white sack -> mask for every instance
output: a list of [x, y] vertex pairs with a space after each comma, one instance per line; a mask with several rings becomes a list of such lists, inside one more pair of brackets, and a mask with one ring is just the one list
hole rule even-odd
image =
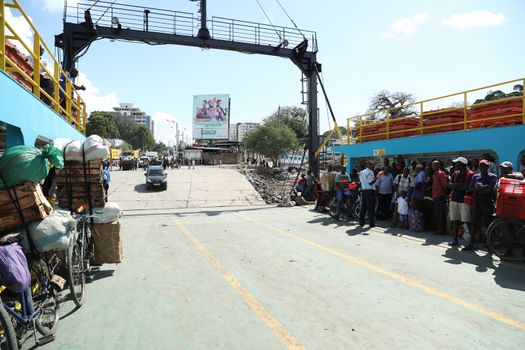
[[[76, 224], [75, 220], [68, 211], [60, 210], [54, 210], [51, 214], [41, 221], [32, 223], [28, 225], [29, 232], [37, 250], [40, 252], [45, 252], [53, 250], [67, 250], [71, 244], [76, 241], [77, 237]], [[24, 251], [29, 252], [31, 251], [29, 243], [26, 234], [24, 234], [23, 245]]]
[[122, 216], [123, 212], [117, 203], [113, 202], [107, 202], [104, 208], [100, 209], [96, 209], [94, 212], [93, 219], [95, 223], [111, 223], [118, 220]]

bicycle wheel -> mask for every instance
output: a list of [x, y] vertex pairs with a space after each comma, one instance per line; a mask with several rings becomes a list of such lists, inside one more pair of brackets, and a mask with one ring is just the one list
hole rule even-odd
[[59, 320], [59, 301], [58, 294], [54, 291], [50, 291], [50, 295], [39, 305], [40, 313], [35, 322], [36, 327], [39, 333], [45, 336], [46, 335], [54, 334], [57, 328]]
[[0, 299], [0, 327], [1, 325], [0, 334], [0, 349], [5, 350], [18, 350], [18, 342], [12, 321], [3, 304]]
[[335, 196], [334, 196], [330, 198], [328, 202], [328, 212], [331, 217], [335, 218], [337, 215], [337, 200]]
[[501, 259], [507, 261], [525, 261], [525, 225], [523, 222], [519, 222], [503, 219], [497, 219], [488, 226], [487, 233], [487, 246], [489, 251], [497, 256]]
[[31, 289], [33, 306], [34, 310], [40, 312], [35, 321], [36, 329], [43, 335], [47, 335], [55, 333], [59, 319], [59, 301], [58, 294], [51, 285], [51, 281], [52, 275], [47, 264], [43, 260], [38, 260], [31, 265], [32, 277]]
[[85, 294], [85, 276], [84, 265], [83, 252], [78, 243], [74, 243], [68, 250], [67, 262], [68, 268], [68, 283], [70, 291], [70, 294], [73, 300], [77, 307], [81, 307], [83, 303]]

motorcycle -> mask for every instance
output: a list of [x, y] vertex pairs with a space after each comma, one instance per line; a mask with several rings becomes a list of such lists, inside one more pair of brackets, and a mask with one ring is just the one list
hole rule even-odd
[[[361, 209], [362, 198], [358, 183], [348, 183], [346, 188], [343, 193], [343, 201], [340, 216], [340, 219], [343, 215], [342, 219], [359, 221], [359, 217]], [[329, 199], [328, 204], [328, 212], [331, 217], [336, 218], [337, 216], [337, 199], [335, 195]]]

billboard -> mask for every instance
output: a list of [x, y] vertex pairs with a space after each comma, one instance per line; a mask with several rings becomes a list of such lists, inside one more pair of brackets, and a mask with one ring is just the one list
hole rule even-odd
[[193, 95], [193, 128], [193, 139], [228, 139], [229, 133], [229, 123], [230, 99], [228, 94], [211, 94], [207, 95]]

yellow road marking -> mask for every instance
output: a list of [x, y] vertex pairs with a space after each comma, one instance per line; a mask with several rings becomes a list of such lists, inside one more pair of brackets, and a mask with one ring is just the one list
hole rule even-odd
[[211, 264], [241, 296], [242, 298], [250, 307], [280, 339], [287, 347], [288, 349], [299, 350], [304, 348], [299, 342], [274, 316], [270, 314], [258, 300], [232, 275], [228, 271], [200, 242], [180, 220], [173, 218], [173, 220], [177, 226], [183, 233], [208, 260]]
[[503, 315], [449, 294], [443, 291], [438, 290], [393, 272], [388, 271], [365, 260], [351, 256], [331, 248], [322, 245], [291, 233], [275, 227], [240, 213], [233, 213], [237, 216], [261, 226], [265, 227], [272, 231], [280, 234], [300, 241], [320, 250], [349, 261], [354, 264], [361, 266], [370, 270], [389, 277], [402, 283], [419, 289], [474, 311], [521, 330], [525, 330], [525, 323], [509, 318]]

